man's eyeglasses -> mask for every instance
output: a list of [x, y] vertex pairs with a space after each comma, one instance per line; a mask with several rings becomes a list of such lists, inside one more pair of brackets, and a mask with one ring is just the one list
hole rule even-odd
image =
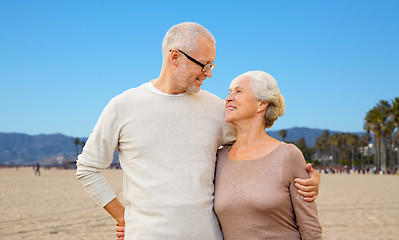
[[[178, 49], [176, 49], [180, 52], [188, 58], [188, 59], [202, 67], [201, 71], [203, 72], [207, 72], [209, 70], [213, 70], [216, 65], [217, 64], [203, 64], [190, 56], [182, 51]], [[172, 51], [171, 49], [170, 52]]]

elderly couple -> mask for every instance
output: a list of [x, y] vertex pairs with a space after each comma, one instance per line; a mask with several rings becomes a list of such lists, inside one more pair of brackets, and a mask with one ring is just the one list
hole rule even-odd
[[[171, 27], [162, 41], [163, 63], [159, 77], [140, 86], [126, 91], [112, 99], [103, 111], [77, 162], [77, 177], [92, 196], [117, 222], [116, 234], [118, 239], [185, 239], [190, 240], [239, 239], [321, 239], [321, 230], [314, 201], [317, 197], [320, 175], [306, 163], [300, 150], [293, 145], [279, 141], [267, 135], [265, 129], [270, 128], [277, 119], [284, 114], [284, 100], [273, 77], [263, 71], [253, 71], [242, 74], [233, 80], [229, 89], [229, 94], [225, 101], [199, 88], [205, 79], [212, 76], [216, 49], [214, 37], [207, 29], [196, 23], [182, 23]], [[102, 170], [109, 166], [117, 148], [123, 172], [123, 191], [125, 206], [120, 202], [103, 177]]]

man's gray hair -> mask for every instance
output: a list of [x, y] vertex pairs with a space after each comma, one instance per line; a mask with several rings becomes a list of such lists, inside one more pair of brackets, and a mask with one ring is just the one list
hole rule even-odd
[[173, 26], [169, 29], [165, 36], [163, 40], [162, 47], [163, 57], [168, 56], [170, 50], [175, 49], [179, 49], [185, 52], [195, 52], [197, 49], [197, 44], [200, 36], [204, 36], [215, 44], [216, 42], [213, 36], [206, 28], [201, 25], [197, 23], [189, 22], [185, 22]]
[[255, 97], [259, 100], [263, 102], [268, 102], [269, 104], [266, 111], [265, 116], [265, 128], [270, 128], [279, 117], [284, 115], [285, 107], [285, 103], [284, 98], [280, 92], [276, 80], [269, 74], [265, 72], [261, 71], [249, 71], [237, 77], [236, 79], [241, 78], [249, 78], [251, 81], [251, 85], [254, 92]]

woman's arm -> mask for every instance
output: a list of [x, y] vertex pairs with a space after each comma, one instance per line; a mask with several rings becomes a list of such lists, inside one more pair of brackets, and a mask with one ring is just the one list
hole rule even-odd
[[318, 219], [318, 214], [316, 204], [314, 201], [310, 202], [303, 201], [304, 197], [299, 194], [297, 188], [295, 187], [295, 183], [294, 179], [299, 178], [306, 179], [309, 175], [305, 168], [306, 163], [304, 158], [300, 150], [294, 146], [289, 155], [289, 159], [287, 159], [290, 173], [288, 174], [290, 183], [290, 190], [289, 188], [293, 208], [296, 218], [296, 222], [298, 226], [303, 240], [312, 239], [322, 239], [322, 231], [321, 226]]

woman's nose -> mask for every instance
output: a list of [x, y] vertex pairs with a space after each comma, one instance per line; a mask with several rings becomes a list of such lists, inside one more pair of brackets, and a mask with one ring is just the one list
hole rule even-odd
[[232, 101], [233, 99], [232, 94], [230, 94], [226, 97], [225, 101], [228, 102]]

